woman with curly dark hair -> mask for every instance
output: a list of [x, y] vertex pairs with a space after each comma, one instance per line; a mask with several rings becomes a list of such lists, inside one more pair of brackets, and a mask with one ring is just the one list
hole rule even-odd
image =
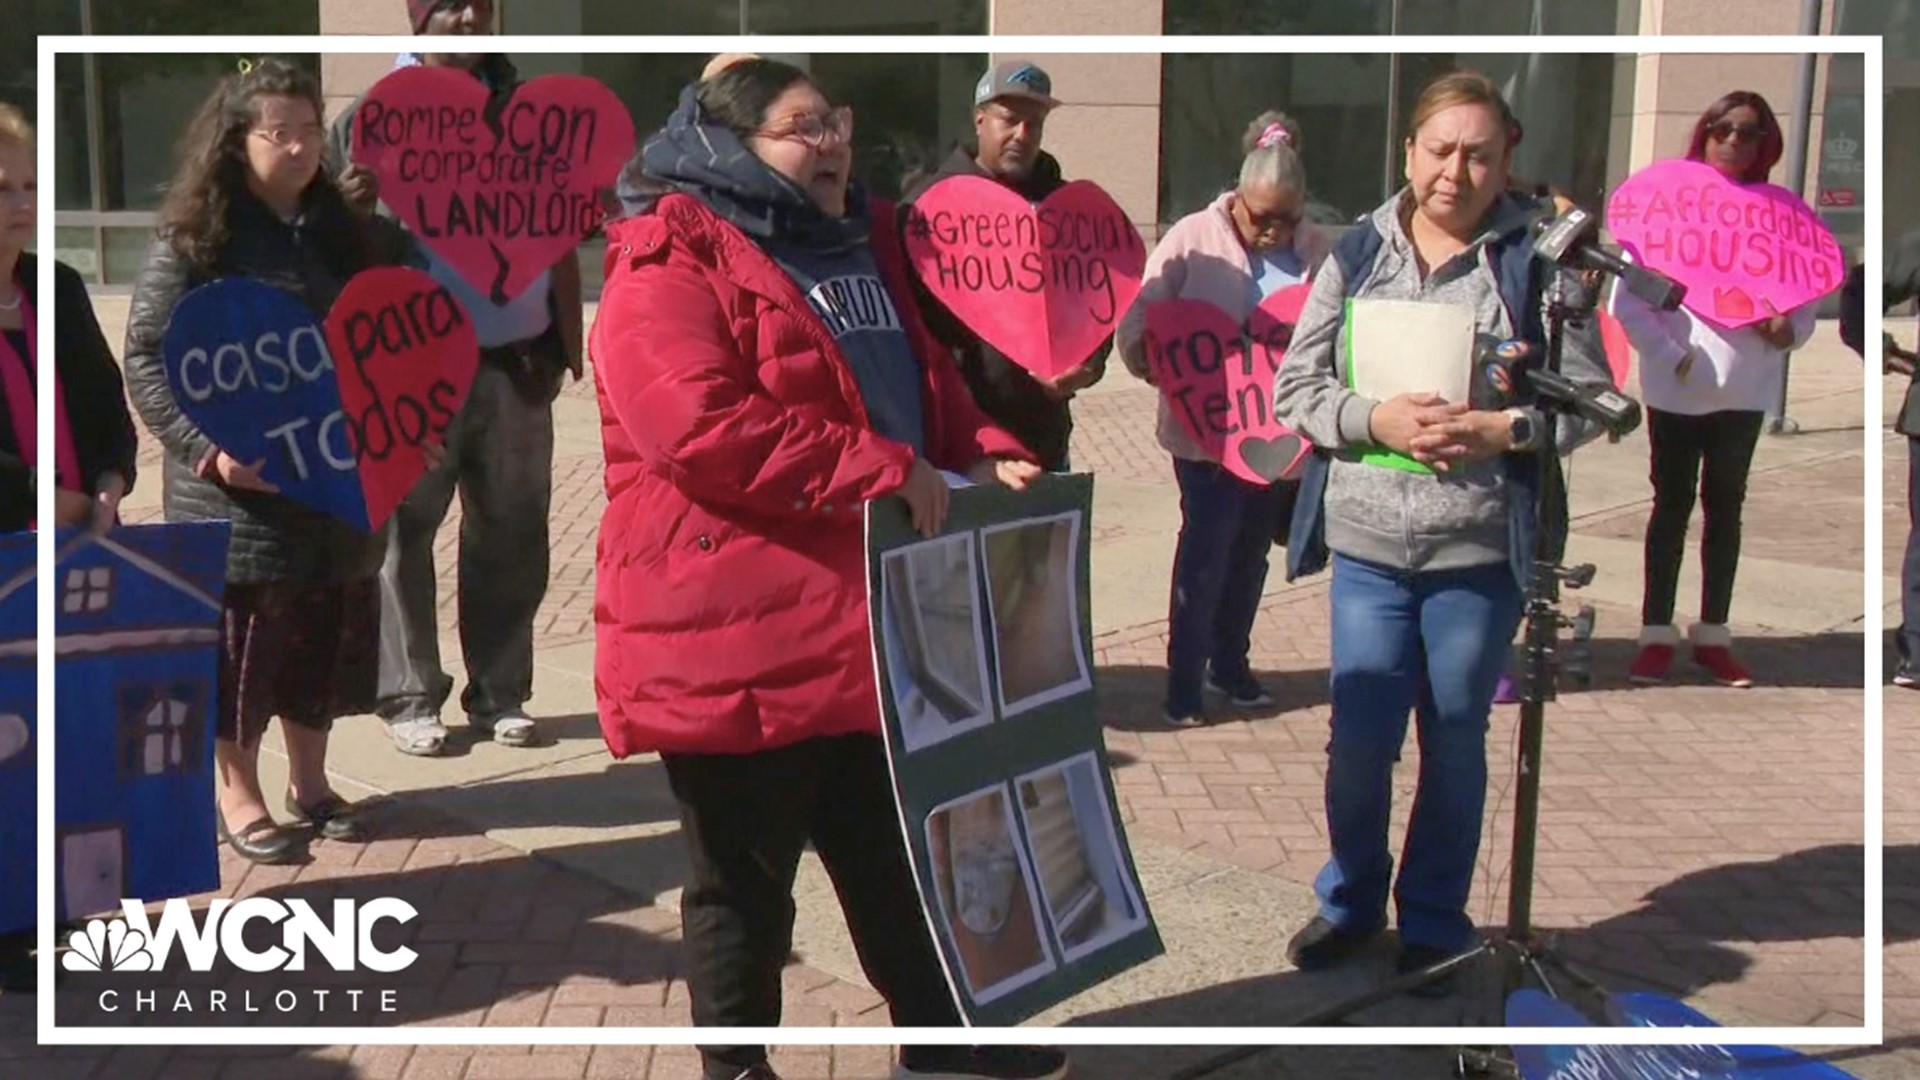
[[285, 497], [260, 475], [263, 462], [244, 462], [218, 447], [179, 407], [166, 376], [162, 340], [175, 306], [190, 290], [217, 279], [242, 278], [289, 291], [322, 316], [351, 276], [370, 266], [403, 261], [407, 242], [392, 226], [351, 213], [322, 165], [325, 142], [319, 86], [311, 74], [271, 57], [223, 80], [197, 113], [179, 146], [179, 163], [132, 299], [125, 350], [127, 378], [136, 409], [164, 448], [163, 502], [167, 521], [232, 520], [223, 617], [216, 754], [220, 835], [243, 857], [266, 864], [296, 857], [295, 836], [276, 825], [260, 787], [257, 768], [260, 739], [271, 716], [281, 717], [291, 771], [286, 810], [321, 837], [351, 840], [365, 832], [352, 807], [331, 789], [324, 767], [328, 734], [334, 718], [372, 711], [377, 667], [379, 605], [377, 582], [384, 540]]

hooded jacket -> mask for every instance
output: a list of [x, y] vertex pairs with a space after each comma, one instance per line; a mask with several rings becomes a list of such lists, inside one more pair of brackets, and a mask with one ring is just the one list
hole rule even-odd
[[[983, 341], [915, 279], [914, 291], [926, 321], [940, 341], [951, 349], [978, 405], [997, 423], [1009, 430], [1037, 454], [1044, 468], [1057, 472], [1066, 466], [1072, 426], [1070, 403], [1052, 401], [1039, 381], [992, 346]], [[950, 176], [968, 175], [1001, 181], [977, 164], [975, 147], [959, 146], [934, 173], [911, 185], [902, 204], [903, 211], [935, 183]], [[1035, 204], [1066, 183], [1057, 159], [1042, 150], [1027, 181], [1009, 187]], [[1097, 379], [1103, 376], [1113, 342], [1110, 336], [1086, 359]]]
[[[1524, 339], [1539, 345], [1541, 288], [1551, 270], [1533, 256], [1529, 227], [1534, 218], [1530, 204], [1506, 194], [1490, 209], [1482, 234], [1462, 253], [1423, 278], [1400, 216], [1410, 197], [1403, 190], [1343, 237], [1316, 279], [1278, 375], [1273, 398], [1276, 415], [1314, 442], [1317, 450], [1304, 473], [1289, 544], [1289, 579], [1321, 569], [1328, 551], [1401, 571], [1445, 570], [1508, 562], [1523, 589], [1531, 572], [1540, 468], [1537, 454], [1507, 454], [1438, 475], [1364, 464], [1357, 453], [1370, 447], [1370, 415], [1377, 403], [1351, 389], [1347, 360], [1340, 345], [1348, 300], [1367, 297], [1452, 304], [1471, 308], [1482, 340]], [[1596, 323], [1590, 320], [1565, 332], [1560, 372], [1575, 383], [1594, 391], [1613, 387]], [[1557, 452], [1565, 454], [1601, 433], [1591, 422], [1561, 415], [1557, 422]], [[1473, 409], [1500, 408], [1484, 378], [1471, 380]]]
[[797, 285], [760, 244], [868, 245], [920, 363], [927, 459], [938, 468], [962, 472], [985, 456], [1030, 456], [976, 409], [945, 351], [917, 316], [890, 206], [828, 219], [797, 188], [752, 156], [728, 130], [708, 121], [688, 94], [666, 129], [646, 142], [619, 189], [630, 216], [610, 225], [605, 284], [589, 343], [602, 419], [607, 504], [598, 538], [596, 585], [596, 690], [603, 735], [616, 758], [643, 752], [745, 754], [824, 736], [881, 731], [869, 620], [863, 503], [898, 491], [914, 462], [910, 448], [876, 434], [847, 358]]
[[[1208, 303], [1242, 322], [1256, 307], [1251, 301], [1252, 260], [1230, 214], [1233, 193], [1227, 191], [1210, 204], [1175, 223], [1161, 239], [1147, 262], [1139, 295], [1118, 326], [1116, 341], [1123, 362], [1135, 376], [1145, 379], [1151, 375], [1146, 340], [1148, 310], [1155, 304], [1176, 300], [1194, 300]], [[1178, 459], [1219, 463], [1182, 425], [1164, 394], [1160, 395], [1157, 433], [1161, 446]], [[1332, 244], [1320, 227], [1302, 221], [1295, 231], [1293, 248], [1310, 280], [1316, 275]]]

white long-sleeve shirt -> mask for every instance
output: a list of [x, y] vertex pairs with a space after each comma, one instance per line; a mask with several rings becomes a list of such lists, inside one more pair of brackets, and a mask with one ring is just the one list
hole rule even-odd
[[[1776, 406], [1788, 351], [1804, 347], [1815, 329], [1817, 302], [1810, 302], [1785, 313], [1793, 330], [1792, 344], [1786, 349], [1772, 347], [1753, 326], [1728, 331], [1683, 308], [1664, 312], [1631, 294], [1616, 280], [1609, 305], [1639, 356], [1639, 377], [1642, 400], [1647, 407], [1669, 413], [1700, 415], [1720, 411], [1767, 411]], [[1685, 378], [1680, 377], [1680, 366], [1689, 355], [1694, 356]]]

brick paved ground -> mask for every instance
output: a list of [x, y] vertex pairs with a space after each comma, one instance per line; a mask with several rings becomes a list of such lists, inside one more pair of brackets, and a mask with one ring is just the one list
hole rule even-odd
[[[1609, 983], [1643, 982], [1690, 995], [1707, 1010], [1744, 1023], [1852, 1025], [1863, 1016], [1860, 798], [1863, 692], [1856, 678], [1863, 645], [1857, 631], [1801, 638], [1740, 626], [1765, 687], [1743, 694], [1695, 684], [1646, 691], [1621, 685], [1635, 613], [1603, 607], [1594, 653], [1597, 686], [1554, 704], [1549, 719], [1536, 917], [1563, 931], [1569, 954], [1604, 966]], [[397, 805], [391, 813], [409, 828], [360, 851], [320, 844], [324, 857], [307, 869], [245, 873], [229, 862], [223, 891], [317, 896], [405, 888], [433, 898], [435, 924], [419, 932], [423, 959], [406, 1018], [434, 1024], [685, 1022], [672, 919], [601, 885]], [[1279, 689], [1280, 711], [1187, 733], [1158, 730], [1165, 627], [1150, 622], [1098, 639], [1099, 691], [1124, 812], [1134, 836], [1198, 851], [1285, 882], [1308, 883], [1326, 852], [1319, 796], [1325, 740], [1326, 600], [1322, 584], [1273, 597], [1259, 616], [1254, 660]], [[689, 1050], [636, 1048], [351, 1048], [237, 1052], [187, 1048], [49, 1054], [28, 1048], [28, 998], [0, 998], [0, 1075], [469, 1077], [630, 1076], [662, 1080], [695, 1075]], [[1920, 1031], [1920, 891], [1920, 801], [1909, 784], [1888, 783], [1888, 1029]], [[593, 540], [601, 500], [597, 459], [577, 454], [556, 461], [554, 588], [542, 613], [543, 645], [588, 638]], [[1859, 504], [1852, 491], [1793, 476], [1756, 476], [1752, 500], [1797, 523], [1790, 537], [1749, 529], [1748, 551], [1790, 561], [1814, 552], [1859, 565]], [[1086, 398], [1079, 410], [1076, 464], [1110, 478], [1170, 484], [1163, 457], [1151, 443], [1151, 393], [1134, 390]], [[1445, 1077], [1442, 1052], [1374, 1048], [1273, 1053], [1221, 1076]], [[1502, 921], [1515, 709], [1497, 711], [1489, 747], [1495, 780], [1473, 909], [1488, 924]], [[805, 968], [791, 969], [789, 1022], [877, 1023], [872, 993]], [[1078, 1053], [1081, 1076], [1148, 1080], [1205, 1051], [1089, 1048]], [[884, 1076], [884, 1050], [784, 1048], [777, 1059], [788, 1077]], [[1920, 709], [1888, 710], [1889, 780], [1920, 769]], [[1920, 1075], [1920, 1054], [1846, 1055], [1846, 1066], [1872, 1076]], [[1645, 523], [1642, 508], [1582, 523], [1589, 536], [1631, 536]], [[1419, 756], [1411, 740], [1395, 784], [1403, 818]], [[1121, 521], [1102, 523], [1096, 541], [1125, 533]], [[453, 529], [442, 534], [443, 571], [453, 551]]]

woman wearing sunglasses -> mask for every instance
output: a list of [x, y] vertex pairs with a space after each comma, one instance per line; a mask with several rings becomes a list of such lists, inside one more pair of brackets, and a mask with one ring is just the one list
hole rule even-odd
[[[1681, 639], [1673, 620], [1678, 582], [1697, 487], [1703, 512], [1702, 551], [1703, 587], [1698, 619], [1687, 634], [1693, 662], [1724, 686], [1749, 687], [1753, 676], [1735, 657], [1727, 625], [1741, 542], [1741, 518], [1747, 480], [1765, 412], [1778, 398], [1788, 352], [1804, 346], [1815, 328], [1815, 305], [1811, 303], [1740, 329], [1724, 329], [1684, 308], [1664, 313], [1616, 287], [1612, 308], [1640, 356], [1640, 384], [1647, 409], [1654, 505], [1645, 537], [1642, 633], [1628, 676], [1639, 684], [1665, 681]], [[1713, 103], [1695, 124], [1687, 158], [1709, 164], [1735, 184], [1762, 183], [1783, 154], [1783, 135], [1772, 108], [1758, 93], [1736, 90]]]
[[[1296, 480], [1260, 486], [1235, 476], [1187, 433], [1163, 394], [1157, 428], [1160, 444], [1170, 453], [1181, 496], [1182, 524], [1176, 546], [1170, 603], [1165, 721], [1174, 728], [1203, 724], [1203, 681], [1237, 708], [1261, 708], [1273, 702], [1249, 666], [1250, 633], [1264, 588], [1273, 541], [1291, 507]], [[1247, 131], [1237, 186], [1171, 227], [1150, 257], [1139, 297], [1121, 324], [1117, 339], [1123, 361], [1136, 376], [1152, 381], [1145, 343], [1147, 311], [1154, 305], [1173, 300], [1202, 300], [1242, 322], [1268, 295], [1310, 279], [1330, 245], [1325, 234], [1303, 222], [1307, 181], [1298, 151], [1299, 129], [1283, 113], [1265, 112]]]
[[[614, 756], [660, 752], [689, 849], [690, 878], [682, 903], [693, 1021], [701, 1027], [775, 1027], [795, 914], [792, 892], [801, 852], [810, 842], [833, 877], [863, 968], [900, 1026], [954, 1026], [960, 1019], [916, 896], [882, 743], [868, 617], [863, 502], [899, 495], [925, 536], [940, 532], [948, 503], [942, 469], [1018, 489], [1040, 472], [1013, 437], [987, 423], [915, 308], [890, 209], [849, 184], [851, 115], [790, 64], [739, 57], [686, 91], [665, 129], [647, 141], [619, 185], [629, 217], [610, 226], [606, 281], [591, 341], [604, 436], [608, 501], [598, 544], [596, 685], [602, 730]], [[1067, 1071], [1063, 1054], [1024, 1048], [906, 1047], [898, 1076], [916, 1078], [1053, 1078]], [[703, 1046], [704, 1080], [773, 1080], [764, 1046]]]

